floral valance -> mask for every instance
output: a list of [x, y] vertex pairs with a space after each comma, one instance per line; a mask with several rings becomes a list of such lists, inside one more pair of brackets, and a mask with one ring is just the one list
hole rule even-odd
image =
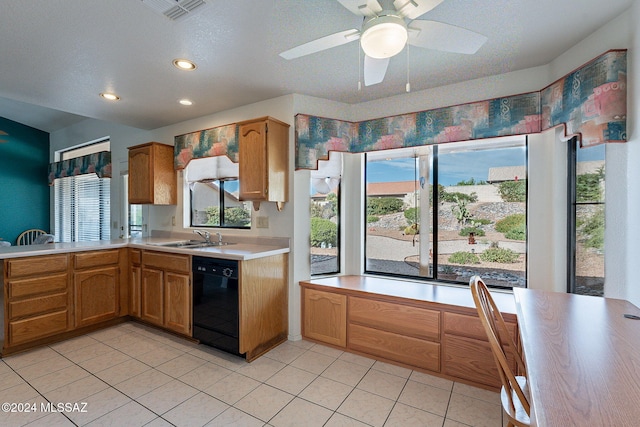
[[181, 135], [175, 137], [174, 150], [174, 168], [177, 170], [185, 168], [190, 160], [194, 159], [227, 155], [233, 162], [238, 163], [238, 146], [237, 142], [238, 128], [236, 124], [231, 124], [218, 127], [202, 130]]
[[65, 177], [93, 173], [97, 174], [101, 178], [111, 178], [112, 174], [111, 151], [104, 151], [49, 164], [49, 170], [48, 179], [49, 185], [53, 185], [55, 179]]
[[606, 53], [540, 91], [430, 110], [364, 121], [355, 123], [300, 114], [296, 116], [295, 124], [296, 136], [296, 169], [316, 169], [318, 160], [327, 160], [329, 151], [362, 152], [496, 137], [536, 133], [564, 124], [566, 135], [581, 135], [582, 145], [594, 145], [606, 142], [626, 142], [626, 50], [614, 50]]

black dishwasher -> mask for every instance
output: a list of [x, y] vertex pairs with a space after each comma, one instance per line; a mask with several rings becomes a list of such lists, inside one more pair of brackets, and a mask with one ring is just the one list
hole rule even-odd
[[239, 310], [238, 287], [238, 261], [193, 256], [192, 261], [193, 283], [193, 337], [203, 343], [236, 355], [243, 356], [239, 352]]

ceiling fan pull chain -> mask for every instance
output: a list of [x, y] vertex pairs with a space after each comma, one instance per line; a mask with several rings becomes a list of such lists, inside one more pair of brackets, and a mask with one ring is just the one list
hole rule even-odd
[[407, 76], [406, 91], [407, 93], [410, 92], [410, 70], [409, 51], [409, 44], [407, 44], [406, 46], [407, 56], [406, 54], [407, 60]]
[[361, 91], [362, 85], [361, 79], [362, 73], [361, 69], [362, 65], [361, 54], [361, 48], [359, 43], [357, 44], [358, 54], [358, 91]]

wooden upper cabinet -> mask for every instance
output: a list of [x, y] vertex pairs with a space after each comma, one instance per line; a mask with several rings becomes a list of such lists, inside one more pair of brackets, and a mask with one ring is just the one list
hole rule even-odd
[[261, 201], [276, 202], [279, 211], [287, 200], [288, 191], [289, 145], [289, 125], [270, 117], [265, 117], [239, 123], [239, 137], [238, 141], [239, 161], [240, 200], [254, 201], [254, 209], [258, 208]]
[[134, 204], [176, 205], [177, 201], [177, 180], [174, 168], [174, 146], [151, 142], [129, 148], [129, 159], [128, 164], [129, 170], [128, 193], [129, 203]]

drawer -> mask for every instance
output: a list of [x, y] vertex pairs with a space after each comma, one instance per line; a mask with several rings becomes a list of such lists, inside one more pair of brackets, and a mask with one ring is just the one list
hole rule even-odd
[[[492, 387], [499, 388], [501, 384], [497, 367], [489, 342], [463, 337], [445, 335], [443, 341], [443, 373], [452, 376], [487, 385]], [[507, 360], [515, 373], [516, 363], [512, 353], [507, 350]]]
[[390, 360], [436, 372], [440, 372], [440, 344], [415, 338], [370, 328], [358, 325], [350, 324], [348, 330], [349, 334], [348, 347], [353, 350], [358, 351]]
[[28, 276], [39, 275], [58, 272], [66, 272], [68, 265], [68, 257], [65, 253], [64, 255], [59, 255], [39, 256], [23, 258], [11, 259], [7, 260], [7, 273], [9, 278], [23, 277]]
[[129, 260], [131, 264], [137, 264], [137, 265], [141, 264], [141, 251], [138, 249], [130, 249], [129, 252]]
[[9, 299], [26, 297], [36, 295], [56, 292], [60, 293], [66, 291], [68, 282], [66, 273], [62, 274], [58, 274], [40, 278], [35, 278], [15, 280], [10, 280], [8, 284], [8, 295]]
[[67, 309], [68, 295], [67, 292], [63, 293], [13, 301], [8, 303], [8, 311], [9, 319], [13, 320], [17, 318], [24, 317], [56, 310], [62, 310]]
[[357, 297], [349, 297], [349, 322], [361, 324], [370, 327], [409, 336], [439, 341], [440, 337], [440, 312], [396, 303], [392, 303], [366, 299]]
[[115, 264], [118, 264], [119, 260], [119, 250], [107, 250], [78, 253], [74, 255], [75, 264], [75, 269], [84, 269], [99, 266], [103, 266]]
[[156, 252], [144, 251], [142, 254], [142, 263], [146, 266], [154, 267], [165, 270], [169, 270], [177, 272], [190, 273], [191, 267], [190, 259], [188, 255], [181, 255], [167, 254]]
[[[486, 341], [488, 341], [486, 333], [479, 318], [476, 316], [465, 315], [456, 313], [444, 312], [444, 333], [452, 334], [474, 338]], [[506, 326], [514, 341], [516, 341], [517, 333], [517, 325], [506, 322]]]
[[9, 322], [8, 329], [9, 338], [8, 336], [9, 345], [17, 345], [59, 333], [67, 330], [68, 324], [68, 312], [66, 310], [45, 314], [35, 317]]

